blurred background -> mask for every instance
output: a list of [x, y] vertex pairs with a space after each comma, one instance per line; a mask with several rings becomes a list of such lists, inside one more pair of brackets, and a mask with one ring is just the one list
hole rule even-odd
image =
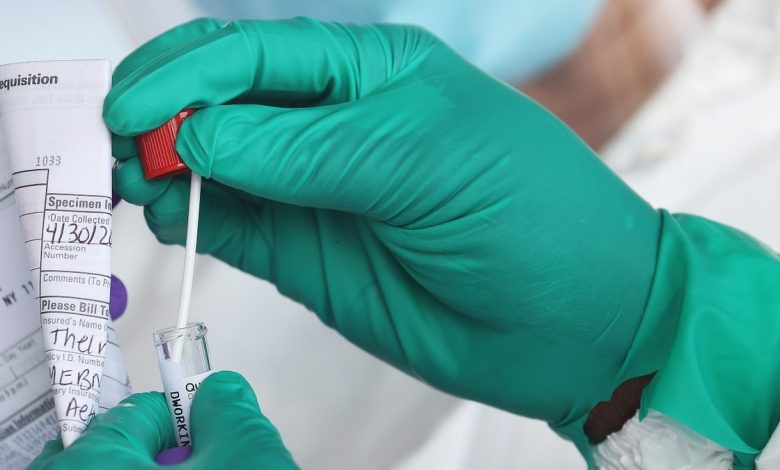
[[545, 73], [527, 83], [519, 82], [519, 87], [561, 117], [593, 147], [599, 149], [607, 143], [680, 61], [689, 44], [699, 34], [711, 10], [723, 0], [655, 0], [651, 2], [639, 0], [608, 0], [582, 41], [573, 52]]
[[[348, 0], [164, 1], [76, 0], [68, 2], [30, 0], [5, 4], [0, 31], [0, 63], [45, 59], [108, 58], [116, 64], [138, 45], [178, 23], [203, 15], [224, 18], [279, 18], [302, 15], [328, 20], [362, 22], [385, 21], [419, 24], [433, 31], [479, 67], [534, 97], [572, 126], [632, 187], [655, 206], [704, 215], [746, 230], [774, 247], [780, 246], [780, 220], [777, 216], [780, 132], [780, 0], [547, 0], [407, 0], [389, 1]], [[572, 446], [552, 433], [545, 424], [444, 395], [394, 370], [347, 343], [299, 305], [280, 296], [273, 287], [207, 258], [198, 258], [192, 317], [207, 323], [213, 360], [218, 368], [236, 370], [246, 375], [255, 387], [264, 411], [277, 425], [300, 465], [313, 469], [544, 468], [585, 469], [585, 465]], [[145, 226], [141, 209], [125, 203], [117, 206], [114, 225], [114, 272], [126, 282], [130, 296], [129, 309], [116, 325], [135, 390], [161, 389], [151, 332], [175, 322], [183, 249], [159, 245]]]

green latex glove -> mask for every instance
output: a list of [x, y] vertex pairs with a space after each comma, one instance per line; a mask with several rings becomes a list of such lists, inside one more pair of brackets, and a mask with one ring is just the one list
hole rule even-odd
[[[445, 391], [549, 422], [556, 430], [572, 439], [592, 463], [582, 427], [590, 409], [627, 379], [657, 372], [642, 400], [719, 443], [748, 451], [763, 440], [775, 416], [767, 417], [760, 433], [747, 428], [756, 415], [732, 409], [713, 422], [727, 401], [735, 368], [716, 348], [734, 337], [733, 314], [768, 302], [770, 310], [778, 305], [766, 283], [778, 265], [773, 255], [741, 233], [698, 217], [677, 217], [653, 209], [626, 186], [558, 119], [519, 92], [481, 73], [432, 36], [416, 28], [389, 25], [355, 26], [296, 20], [229, 23], [201, 19], [165, 33], [131, 54], [115, 71], [115, 85], [106, 100], [104, 118], [115, 136], [115, 188], [129, 202], [144, 205], [147, 223], [162, 243], [183, 243], [187, 216], [188, 179], [145, 182], [131, 137], [156, 127], [185, 107], [203, 108], [183, 124], [176, 146], [189, 168], [205, 177], [198, 249], [272, 283], [284, 294], [301, 302], [351, 341], [397, 367]], [[741, 385], [769, 396], [780, 375], [742, 374]], [[724, 323], [717, 328], [701, 329], [700, 316], [725, 295], [732, 302], [716, 316]], [[688, 384], [684, 370], [709, 368], [692, 396], [674, 383]], [[780, 325], [761, 324], [750, 330], [780, 337]], [[734, 252], [740, 263], [724, 262], [724, 253]], [[734, 436], [753, 442], [740, 448]]]
[[[281, 470], [298, 468], [283, 443], [277, 430], [260, 411], [255, 394], [242, 376], [233, 372], [218, 372], [208, 377], [201, 385], [193, 400], [191, 411], [191, 422], [193, 434], [193, 452], [189, 459], [175, 467], [183, 469], [213, 469], [217, 468]], [[132, 394], [107, 413], [95, 416], [84, 434], [65, 451], [59, 438], [46, 443], [43, 451], [27, 469], [34, 470], [54, 469], [61, 470], [85, 470], [110, 468], [114, 470], [163, 468], [155, 463], [155, 455], [176, 445], [171, 417], [162, 394], [155, 392]]]
[[[116, 69], [115, 84], [105, 103], [105, 120], [114, 133], [128, 137], [158, 126], [183, 107], [203, 108], [184, 123], [176, 145], [187, 165], [209, 180], [204, 183], [198, 249], [277, 285], [282, 293], [300, 301], [359, 346], [442, 389], [556, 423], [586, 412], [613, 376], [637, 326], [647, 296], [656, 254], [659, 214], [622, 184], [574, 134], [545, 110], [515, 90], [483, 74], [430, 35], [418, 29], [398, 26], [348, 26], [297, 19], [288, 21], [220, 23], [209, 19], [186, 24], [141, 47]], [[163, 243], [183, 243], [187, 211], [188, 179], [146, 182], [127, 142], [114, 146], [122, 163], [115, 172], [116, 189], [127, 201], [143, 205], [151, 229]]]
[[[223, 23], [208, 19], [183, 25], [141, 47], [116, 68], [114, 86], [105, 103], [104, 119], [114, 133], [128, 137], [157, 127], [183, 107], [203, 108], [182, 125], [176, 146], [188, 167], [204, 176], [198, 249], [272, 283], [284, 294], [299, 301], [357, 345], [437, 388], [561, 426], [583, 418], [596, 401], [608, 398], [621, 379], [619, 370], [640, 322], [655, 265], [660, 216], [605, 167], [585, 144], [550, 113], [512, 88], [483, 74], [425, 31], [403, 26], [349, 26], [296, 19], [287, 21]], [[162, 243], [184, 243], [189, 178], [145, 182], [130, 140], [117, 139], [113, 151], [122, 162], [115, 171], [115, 188], [128, 202], [145, 205], [146, 221]]]

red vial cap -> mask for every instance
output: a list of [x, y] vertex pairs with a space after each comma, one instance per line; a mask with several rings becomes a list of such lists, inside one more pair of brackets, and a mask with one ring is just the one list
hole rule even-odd
[[189, 169], [184, 163], [175, 148], [176, 137], [182, 122], [196, 111], [193, 109], [184, 109], [160, 127], [136, 137], [139, 154], [144, 175], [147, 180], [151, 180], [185, 172]]

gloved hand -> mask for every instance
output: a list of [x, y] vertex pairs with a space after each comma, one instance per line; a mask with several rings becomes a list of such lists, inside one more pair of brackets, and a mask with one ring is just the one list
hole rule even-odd
[[[233, 372], [219, 372], [210, 376], [202, 383], [193, 400], [191, 411], [193, 446], [192, 456], [177, 468], [208, 469], [215, 468], [280, 470], [298, 468], [283, 443], [277, 430], [260, 411], [254, 392], [243, 377]], [[65, 451], [59, 438], [48, 442], [43, 451], [29, 466], [30, 470], [56, 469], [61, 470], [85, 470], [111, 468], [116, 470], [160, 468], [155, 462], [155, 456], [163, 450], [176, 445], [170, 414], [162, 394], [155, 392], [133, 394], [107, 413], [94, 417], [87, 431]]]
[[115, 134], [114, 154], [122, 161], [115, 171], [115, 188], [126, 201], [142, 205], [149, 226], [162, 243], [184, 243], [187, 212], [188, 178], [145, 182], [131, 137], [156, 127], [185, 107], [203, 108], [183, 123], [176, 146], [189, 168], [204, 176], [198, 249], [276, 285], [282, 293], [301, 302], [358, 346], [445, 391], [558, 424], [583, 416], [598, 399], [608, 398], [643, 311], [654, 268], [660, 216], [630, 190], [562, 123], [524, 95], [480, 72], [424, 30], [402, 26], [351, 26], [296, 20], [223, 23], [215, 20], [200, 20], [178, 27], [143, 46], [118, 65], [104, 111], [106, 123]]
[[[527, 97], [473, 68], [433, 36], [412, 27], [339, 25], [298, 19], [229, 23], [202, 19], [171, 30], [132, 53], [115, 71], [115, 85], [106, 100], [104, 116], [115, 137], [115, 188], [131, 203], [142, 204], [149, 227], [164, 244], [184, 242], [188, 187], [186, 178], [145, 182], [130, 137], [157, 127], [185, 107], [203, 108], [182, 125], [176, 146], [188, 167], [205, 177], [198, 250], [276, 284], [281, 293], [299, 301], [357, 345], [442, 390], [549, 422], [574, 441], [587, 458], [590, 448], [582, 427], [590, 410], [626, 380], [658, 372], [643, 393], [642, 407], [658, 410], [725, 447], [749, 453], [765, 443], [780, 416], [756, 410], [780, 410], [774, 403], [780, 380], [766, 357], [777, 357], [780, 343], [780, 296], [772, 280], [780, 277], [777, 260], [762, 246], [740, 232], [700, 218], [654, 210], [626, 186], [562, 123]], [[740, 401], [734, 382], [750, 389], [750, 404]]]

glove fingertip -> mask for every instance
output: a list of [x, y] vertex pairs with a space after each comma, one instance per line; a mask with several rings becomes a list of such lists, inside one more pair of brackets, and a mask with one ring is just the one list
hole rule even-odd
[[136, 205], [147, 205], [153, 202], [162, 196], [168, 189], [171, 183], [171, 179], [165, 179], [150, 181], [145, 179], [139, 159], [132, 159], [127, 161], [118, 163], [115, 167], [113, 173], [113, 183], [115, 191], [125, 200]]
[[138, 155], [137, 147], [135, 142], [135, 138], [111, 133], [112, 149], [112, 154], [118, 161], [125, 161]]
[[206, 120], [215, 112], [214, 108], [206, 108], [197, 112], [183, 122], [179, 130], [176, 141], [176, 150], [189, 168], [197, 174], [205, 178], [211, 178], [214, 155], [214, 141], [210, 136], [215, 133], [214, 129], [219, 124], [212, 119]]
[[256, 412], [260, 412], [256, 394], [247, 380], [239, 373], [232, 371], [220, 371], [212, 374], [203, 381], [195, 395], [193, 405], [199, 408], [201, 411], [206, 410], [216, 405], [222, 407], [226, 401], [235, 404], [242, 403], [245, 405], [250, 405], [248, 409], [252, 409]]
[[210, 392], [217, 389], [222, 390], [228, 388], [234, 390], [242, 388], [246, 388], [251, 390], [251, 386], [245, 378], [240, 374], [234, 371], [219, 371], [212, 374], [203, 381], [199, 391], [204, 389]]

